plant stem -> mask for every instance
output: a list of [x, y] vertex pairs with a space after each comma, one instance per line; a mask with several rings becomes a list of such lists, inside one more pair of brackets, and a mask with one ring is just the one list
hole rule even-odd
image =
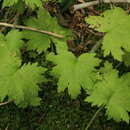
[[0, 21], [0, 26], [2, 26], [14, 28], [28, 30], [33, 31], [45, 34], [50, 35], [57, 38], [64, 38], [64, 36], [59, 34], [47, 31], [43, 30], [40, 30], [36, 28], [25, 26], [12, 24], [1, 22]]
[[91, 125], [97, 116], [98, 114], [102, 109], [102, 107], [100, 107], [95, 113], [89, 122], [86, 128], [84, 129], [87, 130], [88, 130]]
[[93, 53], [99, 48], [102, 42], [102, 38], [101, 40], [97, 41], [93, 47], [90, 52]]

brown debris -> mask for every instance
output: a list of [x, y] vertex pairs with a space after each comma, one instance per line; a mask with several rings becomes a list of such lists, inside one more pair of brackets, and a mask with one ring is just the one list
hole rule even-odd
[[[92, 47], [95, 43], [97, 38], [98, 36], [98, 38], [102, 36], [102, 34], [94, 31], [89, 28], [87, 23], [85, 22], [85, 18], [89, 15], [99, 15], [100, 13], [100, 12], [95, 10], [93, 7], [89, 7], [86, 13], [84, 9], [79, 10], [74, 12], [72, 8], [70, 8], [70, 10], [63, 14], [60, 11], [60, 9], [58, 5], [56, 4], [50, 4], [50, 3], [46, 5], [46, 7], [52, 15], [57, 16], [58, 21], [60, 25], [71, 29], [74, 34], [74, 40], [68, 40], [67, 43], [68, 46], [70, 51], [72, 51], [76, 55], [78, 56], [83, 53], [90, 51]], [[82, 0], [80, 1], [77, 2], [83, 2]]]

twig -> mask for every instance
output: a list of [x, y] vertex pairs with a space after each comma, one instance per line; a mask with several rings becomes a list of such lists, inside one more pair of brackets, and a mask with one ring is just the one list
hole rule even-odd
[[13, 101], [11, 100], [9, 100], [9, 101], [1, 103], [0, 102], [0, 106], [6, 105], [7, 104]]
[[74, 11], [85, 8], [87, 8], [87, 7], [99, 4], [99, 1], [94, 1], [90, 2], [86, 2], [79, 4], [74, 5]]
[[40, 30], [36, 28], [26, 26], [18, 25], [11, 24], [2, 22], [0, 22], [0, 26], [2, 26], [14, 28], [28, 30], [33, 31], [45, 34], [50, 35], [57, 38], [64, 38], [64, 36], [59, 34], [47, 31], [43, 30]]
[[8, 130], [8, 124], [7, 127], [6, 126], [5, 130]]
[[102, 107], [100, 107], [95, 113], [92, 118], [89, 122], [86, 128], [84, 129], [87, 130], [88, 130], [91, 125], [100, 111], [102, 110]]
[[[99, 0], [95, 0], [97, 1], [86, 2], [79, 4], [74, 5], [74, 11], [81, 9], [86, 8], [90, 6], [96, 5], [100, 3]], [[110, 2], [115, 3], [130, 3], [130, 0], [102, 0], [103, 3], [112, 3]]]

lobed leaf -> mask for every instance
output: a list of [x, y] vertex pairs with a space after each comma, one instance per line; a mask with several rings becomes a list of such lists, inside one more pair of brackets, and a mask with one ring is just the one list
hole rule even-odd
[[[57, 22], [56, 18], [50, 16], [50, 14], [45, 9], [40, 9], [38, 12], [38, 14], [37, 18], [31, 18], [24, 23], [28, 26], [29, 26], [40, 29], [40, 30], [44, 30], [60, 34], [66, 36], [64, 35], [68, 35], [71, 33], [68, 30], [60, 26]], [[28, 43], [28, 50], [35, 50], [39, 53], [41, 53], [41, 52], [46, 50], [49, 46], [52, 41], [54, 42], [56, 39], [61, 41], [61, 40], [49, 35], [42, 34], [37, 32], [28, 31], [24, 31], [24, 37], [29, 40]], [[65, 40], [64, 38], [63, 41]]]
[[52, 71], [52, 75], [53, 75], [59, 78], [58, 83], [58, 92], [64, 91], [67, 87], [69, 94], [73, 97], [71, 98], [75, 98], [80, 94], [81, 88], [82, 87], [90, 91], [91, 90], [96, 79], [97, 74], [96, 71], [95, 67], [99, 65], [100, 60], [94, 56], [96, 55], [94, 54], [90, 53], [83, 54], [77, 58], [72, 53], [65, 50], [66, 51], [61, 50], [63, 51], [55, 55], [52, 54], [48, 56], [48, 60], [52, 61], [56, 66], [54, 67]]
[[130, 52], [130, 21], [129, 23], [130, 17], [123, 9], [117, 7], [111, 10], [106, 11], [99, 16], [91, 16], [87, 18], [86, 17], [86, 22], [90, 24], [90, 27], [100, 32], [104, 32], [106, 33], [103, 39], [103, 44], [102, 48], [104, 51], [104, 56], [106, 56], [110, 54], [111, 53], [114, 58], [120, 61], [122, 61], [122, 56], [124, 53], [123, 49], [124, 49], [129, 52]]
[[105, 68], [104, 68], [101, 70], [102, 74], [102, 80], [98, 81], [94, 86], [93, 92], [84, 100], [93, 104], [91, 105], [96, 105], [99, 107], [104, 106], [106, 109], [106, 113], [110, 119], [111, 117], [117, 121], [121, 121], [122, 120], [128, 122], [129, 122], [129, 116], [128, 112], [130, 112], [130, 93], [130, 84], [129, 80], [130, 76], [130, 73], [127, 74], [121, 77], [118, 76], [118, 71], [112, 68], [110, 64], [106, 63]]
[[7, 97], [11, 100], [13, 100], [16, 104], [21, 106], [24, 107], [28, 105], [32, 105], [35, 106], [39, 104], [40, 103], [40, 99], [38, 96], [39, 88], [38, 83], [42, 82], [45, 78], [41, 74], [45, 72], [46, 70], [45, 68], [39, 67], [38, 68], [37, 64], [27, 64], [22, 66], [22, 62], [20, 58], [20, 50], [22, 46], [23, 43], [21, 39], [22, 39], [22, 32], [20, 32], [17, 30], [12, 30], [5, 36], [2, 34], [0, 34], [0, 78], [0, 101], [2, 101]]

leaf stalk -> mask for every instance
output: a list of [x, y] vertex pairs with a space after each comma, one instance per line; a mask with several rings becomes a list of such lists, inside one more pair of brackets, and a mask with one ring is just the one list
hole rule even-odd
[[87, 130], [88, 130], [91, 125], [97, 116], [98, 114], [102, 109], [102, 107], [100, 107], [95, 113], [89, 122], [86, 128], [84, 129]]

